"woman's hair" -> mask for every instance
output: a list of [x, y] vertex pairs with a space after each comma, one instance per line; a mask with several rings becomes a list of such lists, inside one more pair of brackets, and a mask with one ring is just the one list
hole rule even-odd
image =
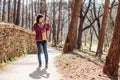
[[39, 19], [43, 17], [43, 15], [39, 14], [36, 19], [36, 23], [39, 23]]

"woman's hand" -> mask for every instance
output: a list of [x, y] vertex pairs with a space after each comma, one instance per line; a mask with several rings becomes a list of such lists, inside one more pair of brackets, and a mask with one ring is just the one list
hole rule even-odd
[[49, 20], [46, 20], [45, 24], [49, 24]]

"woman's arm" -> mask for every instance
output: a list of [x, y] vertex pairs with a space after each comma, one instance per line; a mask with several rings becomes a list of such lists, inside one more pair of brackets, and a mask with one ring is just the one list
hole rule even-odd
[[33, 26], [34, 31], [37, 33], [41, 32], [43, 30], [38, 27], [37, 26], [35, 23]]
[[43, 28], [47, 29], [45, 30], [48, 31], [50, 30], [50, 24], [44, 24]]

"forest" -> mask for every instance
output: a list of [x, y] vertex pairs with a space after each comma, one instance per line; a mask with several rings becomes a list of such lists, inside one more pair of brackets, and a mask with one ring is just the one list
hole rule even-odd
[[[23, 28], [30, 31], [34, 32], [33, 28], [32, 27], [35, 22], [37, 14], [41, 14], [43, 15], [45, 20], [49, 20], [50, 22], [51, 28], [49, 32], [47, 33], [48, 41], [51, 46], [56, 48], [62, 51], [62, 55], [70, 54], [72, 53], [73, 54], [77, 51], [82, 53], [83, 54], [87, 54], [103, 64], [103, 73], [107, 75], [111, 80], [119, 80], [119, 71], [120, 51], [120, 0], [0, 0], [0, 23], [7, 23], [14, 24]], [[93, 80], [95, 79], [90, 79]]]

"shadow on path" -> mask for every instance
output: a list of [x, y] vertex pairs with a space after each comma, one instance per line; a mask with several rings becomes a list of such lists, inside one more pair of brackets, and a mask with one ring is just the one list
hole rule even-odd
[[48, 77], [49, 79], [50, 74], [48, 73], [46, 68], [45, 68], [41, 70], [38, 68], [34, 71], [34, 72], [29, 74], [30, 77], [34, 79], [41, 79], [42, 77], [47, 79]]

